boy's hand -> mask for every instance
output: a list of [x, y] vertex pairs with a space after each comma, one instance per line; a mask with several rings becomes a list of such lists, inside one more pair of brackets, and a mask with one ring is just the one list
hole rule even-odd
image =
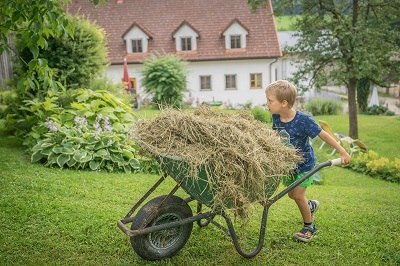
[[351, 158], [349, 154], [343, 149], [344, 150], [340, 153], [341, 157], [341, 160], [342, 164], [346, 164], [350, 163]]

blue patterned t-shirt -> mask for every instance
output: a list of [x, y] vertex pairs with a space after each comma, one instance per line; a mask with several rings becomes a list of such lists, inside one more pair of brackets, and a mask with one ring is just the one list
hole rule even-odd
[[314, 120], [311, 116], [297, 110], [294, 119], [286, 123], [280, 120], [280, 115], [276, 114], [272, 114], [273, 125], [273, 129], [278, 131], [280, 135], [284, 138], [300, 152], [304, 159], [304, 161], [299, 163], [295, 169], [295, 173], [301, 173], [309, 171], [314, 167], [316, 160], [314, 152], [312, 146], [310, 145], [309, 138], [314, 138], [319, 135], [322, 129]]

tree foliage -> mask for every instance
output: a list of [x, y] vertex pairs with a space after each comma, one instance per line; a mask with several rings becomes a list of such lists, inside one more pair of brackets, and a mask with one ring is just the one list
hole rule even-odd
[[183, 95], [185, 88], [186, 81], [185, 62], [175, 55], [167, 54], [168, 55], [156, 56], [152, 56], [146, 59], [142, 71], [143, 78], [142, 82], [146, 92], [153, 95], [153, 102], [159, 106], [164, 106], [181, 107], [183, 102]]
[[[50, 37], [47, 41], [48, 44], [46, 49], [39, 48], [38, 56], [48, 61], [48, 65], [54, 72], [54, 79], [60, 82], [64, 85], [68, 85], [68, 89], [83, 87], [88, 87], [91, 80], [99, 76], [103, 71], [107, 63], [107, 58], [104, 32], [99, 28], [88, 20], [83, 18], [67, 16], [68, 24], [72, 26], [74, 30], [72, 36], [66, 35]], [[17, 75], [16, 79], [20, 80], [19, 76], [24, 74], [28, 70], [26, 65], [21, 62], [28, 62], [32, 60], [33, 56], [26, 47], [27, 39], [17, 39], [17, 51], [20, 56], [18, 61], [20, 67], [16, 70]]]
[[[54, 69], [49, 66], [49, 61], [45, 58], [41, 57], [40, 51], [46, 50], [49, 46], [49, 40], [66, 37], [70, 38], [74, 38], [74, 30], [73, 26], [68, 19], [64, 8], [71, 0], [42, 0], [38, 1], [18, 0], [12, 0], [8, 1], [0, 1], [0, 53], [6, 50], [15, 56], [23, 60], [26, 70], [25, 72], [20, 74], [17, 85], [19, 95], [17, 97], [15, 102], [10, 104], [8, 110], [12, 113], [7, 113], [6, 121], [9, 126], [11, 122], [13, 128], [17, 134], [27, 134], [35, 121], [29, 121], [25, 108], [25, 100], [30, 100], [34, 99], [43, 101], [47, 95], [64, 89], [62, 83], [57, 80]], [[10, 43], [15, 43], [8, 41], [15, 39], [24, 40], [24, 45], [29, 56], [24, 60]], [[96, 4], [103, 0], [90, 0], [92, 3]]]
[[[282, 0], [275, 2], [274, 10], [278, 13], [290, 12], [300, 7], [300, 17], [297, 21], [296, 27], [299, 31], [299, 41], [291, 51], [302, 56], [302, 64], [294, 76], [294, 81], [297, 85], [304, 83], [304, 77], [312, 77], [311, 82], [307, 87], [313, 86], [318, 88], [329, 81], [346, 85], [348, 92], [349, 118], [349, 135], [354, 138], [358, 137], [357, 107], [356, 92], [359, 80], [367, 80], [374, 84], [385, 86], [391, 81], [389, 77], [398, 78], [400, 71], [399, 57], [400, 43], [400, 18], [397, 13], [400, 8], [400, 1], [370, 0], [337, 1], [325, 0]], [[268, 2], [268, 0], [248, 0], [250, 7], [254, 9]]]
[[[72, 38], [74, 29], [68, 21], [64, 8], [67, 3], [71, 0], [44, 0], [38, 1], [16, 0], [10, 1], [0, 1], [0, 54], [5, 50], [12, 50], [7, 40], [15, 33], [16, 38], [26, 40], [26, 46], [32, 55], [32, 60], [25, 62], [28, 70], [20, 80], [19, 87], [22, 89], [37, 91], [41, 85], [50, 90], [56, 90], [63, 86], [53, 78], [54, 70], [48, 66], [48, 61], [39, 56], [39, 50], [48, 48], [48, 39], [59, 36], [68, 35]], [[97, 4], [103, 0], [90, 0], [92, 3]]]

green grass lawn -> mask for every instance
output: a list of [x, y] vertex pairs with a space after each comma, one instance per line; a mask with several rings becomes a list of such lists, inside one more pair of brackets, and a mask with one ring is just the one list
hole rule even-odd
[[[143, 195], [159, 177], [153, 175], [93, 172], [53, 169], [30, 163], [19, 141], [12, 137], [0, 136], [0, 265], [267, 265], [400, 265], [400, 185], [368, 177], [340, 167], [333, 167], [322, 170], [323, 184], [309, 188], [309, 197], [318, 199], [322, 204], [315, 220], [319, 230], [318, 238], [307, 244], [297, 242], [292, 239], [292, 234], [301, 227], [301, 219], [295, 204], [286, 196], [271, 207], [267, 225], [266, 241], [261, 253], [252, 259], [244, 259], [236, 252], [230, 239], [218, 229], [211, 225], [201, 229], [195, 224], [190, 238], [186, 245], [175, 257], [157, 262], [147, 262], [138, 257], [131, 248], [129, 240], [116, 226], [116, 222], [127, 213], [135, 201]], [[360, 116], [360, 137], [372, 148], [380, 153], [392, 152], [399, 157], [398, 138], [399, 119], [395, 117]], [[243, 235], [247, 242], [255, 243], [258, 237], [261, 208], [255, 205], [249, 224]], [[345, 117], [341, 116], [324, 117], [336, 131], [346, 131], [348, 126]], [[155, 192], [154, 196], [166, 194], [175, 182], [169, 180]], [[184, 196], [184, 191], [178, 191], [178, 195]], [[330, 152], [326, 149], [318, 152]]]

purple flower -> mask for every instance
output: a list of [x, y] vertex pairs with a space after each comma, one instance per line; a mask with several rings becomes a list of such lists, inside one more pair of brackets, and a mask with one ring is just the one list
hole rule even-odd
[[82, 133], [82, 128], [86, 126], [87, 126], [87, 121], [85, 117], [76, 116], [74, 119], [75, 124], [77, 128], [78, 132]]
[[110, 121], [108, 117], [105, 117], [103, 120], [103, 130], [106, 132], [111, 132], [112, 130], [112, 126]]
[[52, 132], [57, 132], [58, 130], [58, 128], [56, 124], [53, 120], [51, 120], [48, 118], [46, 118], [46, 120], [44, 124], [49, 131]]

